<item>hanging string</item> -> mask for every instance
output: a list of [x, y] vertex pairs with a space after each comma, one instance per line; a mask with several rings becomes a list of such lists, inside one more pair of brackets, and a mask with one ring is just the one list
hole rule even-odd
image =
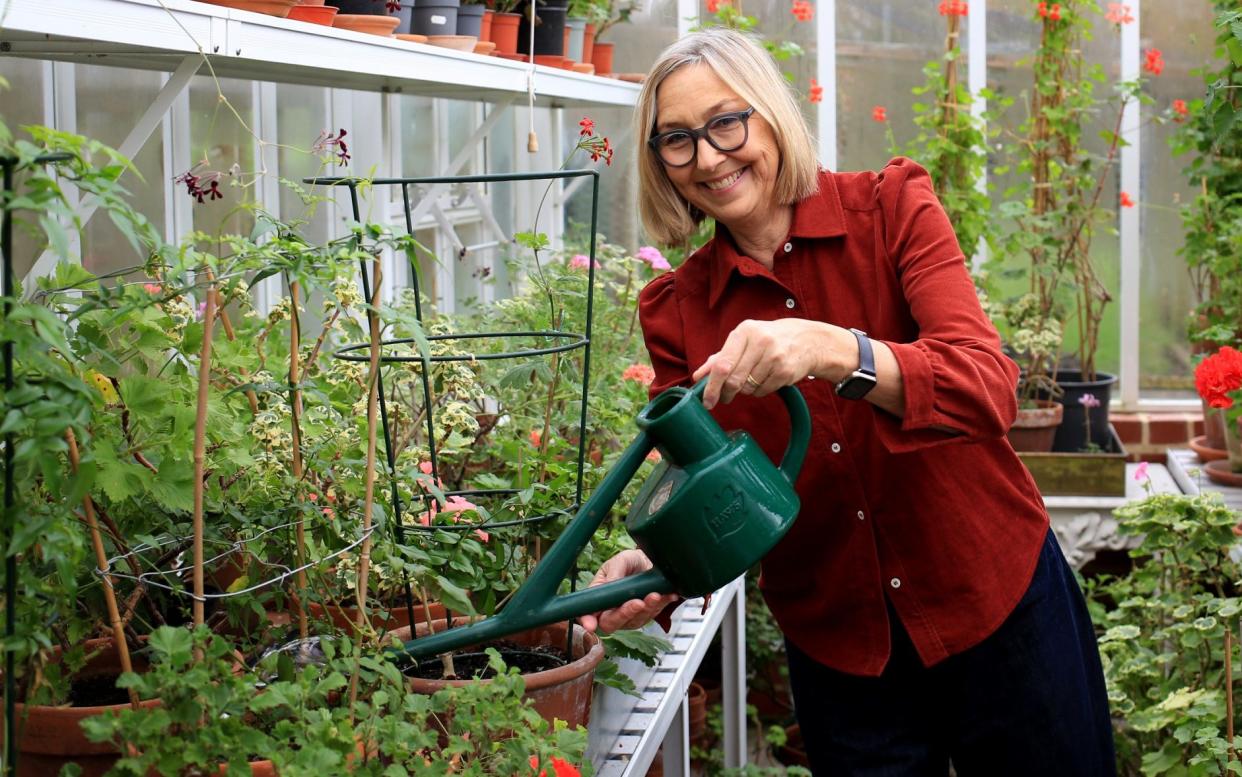
[[529, 65], [527, 77], [528, 105], [529, 128], [527, 149], [529, 153], [534, 154], [538, 152], [538, 141], [535, 129], [534, 107], [535, 95], [535, 59], [534, 48], [536, 15], [535, 10], [536, 0], [529, 0], [528, 10], [529, 14], [529, 45], [528, 49]]

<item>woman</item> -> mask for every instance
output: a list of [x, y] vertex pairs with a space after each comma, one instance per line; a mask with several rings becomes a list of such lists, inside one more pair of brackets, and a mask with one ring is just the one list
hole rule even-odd
[[[678, 268], [647, 285], [639, 299], [641, 323], [657, 378], [651, 392], [708, 378], [703, 401], [725, 429], [744, 428], [773, 456], [783, 450], [790, 429], [776, 389], [795, 384], [805, 396], [814, 420], [810, 449], [796, 485], [803, 507], [787, 537], [763, 560], [762, 592], [785, 635], [796, 713], [816, 775], [946, 775], [951, 761], [957, 775], [1113, 775], [1111, 728], [1099, 656], [1081, 593], [1054, 539], [1036, 486], [1004, 437], [1016, 410], [1017, 367], [1002, 354], [998, 334], [980, 307], [960, 249], [926, 171], [907, 159], [895, 159], [878, 174], [818, 171], [812, 141], [790, 89], [765, 51], [733, 30], [709, 30], [680, 39], [660, 56], [645, 83], [635, 112], [639, 137], [649, 138], [639, 160], [641, 213], [650, 236], [664, 243], [680, 243], [706, 215], [717, 221], [716, 237]], [[676, 599], [654, 594], [582, 620], [587, 629], [640, 627]], [[651, 566], [641, 551], [626, 551], [601, 567], [596, 583], [635, 574]]]

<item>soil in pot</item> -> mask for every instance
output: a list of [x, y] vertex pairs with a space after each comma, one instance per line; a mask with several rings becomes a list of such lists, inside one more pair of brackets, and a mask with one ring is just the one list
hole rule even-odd
[[[499, 640], [479, 646], [476, 651], [453, 654], [454, 669], [460, 679], [487, 679], [495, 675], [488, 664], [488, 656], [482, 651], [489, 647], [495, 648], [504, 659], [507, 666], [516, 668], [523, 674], [547, 671], [568, 664], [563, 648], [549, 646], [525, 646], [505, 640]], [[424, 679], [442, 679], [444, 667], [438, 662], [424, 661], [417, 668], [407, 671], [407, 675]]]

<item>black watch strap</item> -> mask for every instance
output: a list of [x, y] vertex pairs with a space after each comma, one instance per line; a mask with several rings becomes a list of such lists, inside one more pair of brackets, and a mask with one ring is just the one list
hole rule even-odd
[[836, 393], [844, 398], [853, 399], [860, 399], [873, 389], [877, 382], [873, 348], [869, 338], [866, 333], [852, 327], [849, 331], [854, 334], [858, 342], [859, 358], [859, 367], [852, 373], [836, 385]]

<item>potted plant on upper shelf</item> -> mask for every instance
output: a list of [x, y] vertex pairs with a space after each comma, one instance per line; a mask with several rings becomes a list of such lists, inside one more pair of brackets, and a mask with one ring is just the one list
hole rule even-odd
[[[1012, 226], [996, 247], [1000, 278], [1024, 278], [1027, 289], [1001, 302], [1001, 325], [1008, 321], [1035, 336], [1017, 356], [1021, 368], [1020, 400], [1026, 404], [1052, 399], [1063, 405], [1063, 419], [1056, 433], [1053, 450], [1074, 453], [1115, 449], [1107, 414], [1114, 376], [1097, 369], [1097, 353], [1104, 312], [1112, 297], [1100, 277], [1091, 252], [1093, 233], [1117, 213], [1101, 199], [1121, 147], [1120, 120], [1126, 106], [1148, 100], [1142, 93], [1142, 79], [1115, 84], [1119, 102], [1103, 136], [1106, 146], [1102, 155], [1090, 151], [1084, 141], [1090, 122], [1107, 101], [1097, 96], [1096, 88], [1106, 80], [1102, 66], [1087, 62], [1084, 45], [1096, 20], [1094, 0], [1073, 0], [1058, 4], [1042, 4], [1035, 10], [1041, 41], [1033, 60], [1034, 83], [1029, 94], [1028, 117], [1012, 147], [1015, 167], [1023, 180], [1008, 191], [1000, 210]], [[1065, 367], [1052, 345], [1064, 320], [1075, 343], [1070, 352], [1072, 367]], [[1111, 10], [1107, 18], [1117, 26], [1133, 22]], [[1121, 193], [1122, 206], [1133, 204], [1128, 193]]]

